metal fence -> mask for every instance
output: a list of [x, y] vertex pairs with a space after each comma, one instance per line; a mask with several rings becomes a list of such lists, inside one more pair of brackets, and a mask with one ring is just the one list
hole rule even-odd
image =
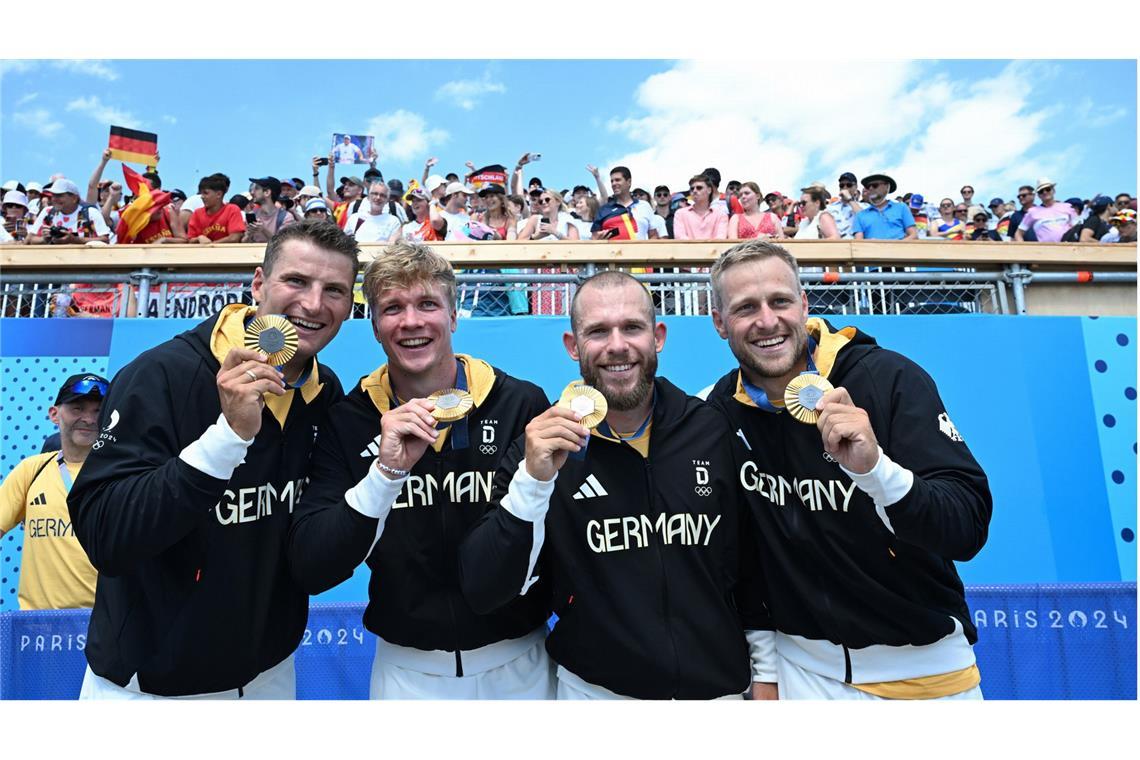
[[[1016, 264], [999, 271], [922, 267], [893, 267], [801, 268], [810, 313], [822, 315], [878, 314], [1025, 314], [1024, 288], [1031, 282], [1136, 282], [1136, 272], [1030, 272]], [[144, 269], [129, 273], [109, 274], [73, 273], [21, 273], [0, 277], [0, 313], [5, 317], [147, 317], [206, 318], [230, 303], [252, 303], [251, 274], [163, 272]], [[512, 315], [567, 315], [576, 286], [597, 270], [595, 264], [547, 269], [499, 269], [457, 270], [461, 317], [488, 317]], [[707, 315], [712, 304], [708, 268], [628, 269], [649, 288], [659, 315]], [[352, 318], [369, 318], [369, 312], [358, 281]]]

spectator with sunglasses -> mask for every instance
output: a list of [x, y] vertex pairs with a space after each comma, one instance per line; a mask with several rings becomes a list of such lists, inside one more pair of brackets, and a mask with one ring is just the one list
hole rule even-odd
[[[1034, 187], [1029, 185], [1023, 185], [1018, 188], [1017, 197], [1020, 208], [1014, 210], [1010, 217], [1008, 227], [1008, 239], [1015, 239], [1015, 234], [1024, 216], [1036, 205]], [[1031, 227], [1024, 232], [1023, 241], [1035, 242], [1037, 238], [1034, 231]]]
[[849, 239], [853, 237], [852, 227], [855, 216], [864, 208], [859, 201], [858, 184], [856, 176], [850, 172], [845, 172], [839, 176], [839, 194], [836, 200], [829, 204], [825, 209], [835, 221], [840, 238]]
[[[959, 217], [958, 212], [952, 199], [948, 198], [943, 198], [938, 206], [939, 216], [931, 219], [928, 225], [927, 233], [929, 238], [949, 240], [962, 240], [965, 234], [965, 220]], [[964, 207], [961, 213], [965, 213]]]
[[1029, 209], [1020, 221], [1014, 236], [1015, 241], [1023, 241], [1028, 230], [1033, 229], [1039, 242], [1059, 242], [1067, 230], [1077, 222], [1078, 214], [1069, 204], [1055, 201], [1055, 183], [1047, 178], [1040, 178], [1037, 183], [1036, 192], [1042, 204]]
[[561, 197], [555, 191], [539, 187], [538, 199], [530, 217], [518, 235], [520, 240], [579, 240], [580, 236], [573, 217], [566, 208]]
[[98, 418], [110, 384], [105, 378], [92, 374], [72, 375], [64, 382], [48, 412], [49, 419], [60, 428], [59, 448], [23, 459], [0, 485], [0, 537], [22, 522], [25, 526], [18, 596], [20, 610], [87, 608], [93, 607], [97, 574], [73, 531], [66, 499], [71, 486], [83, 466], [99, 434]]

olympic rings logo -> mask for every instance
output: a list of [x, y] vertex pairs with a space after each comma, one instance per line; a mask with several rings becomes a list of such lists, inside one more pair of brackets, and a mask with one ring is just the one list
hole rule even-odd
[[712, 492], [712, 486], [697, 486], [693, 489], [697, 495], [704, 497], [710, 496]]
[[497, 446], [493, 445], [482, 444], [478, 447], [481, 454], [488, 455], [494, 455], [497, 451]]

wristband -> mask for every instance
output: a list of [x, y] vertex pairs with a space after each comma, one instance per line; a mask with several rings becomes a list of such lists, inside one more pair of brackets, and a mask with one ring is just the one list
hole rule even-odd
[[410, 473], [410, 471], [387, 466], [377, 459], [375, 463], [378, 469], [385, 473], [394, 477], [395, 478], [406, 478]]

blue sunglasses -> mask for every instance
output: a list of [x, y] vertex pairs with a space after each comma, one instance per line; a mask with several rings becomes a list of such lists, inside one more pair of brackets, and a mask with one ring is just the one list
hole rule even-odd
[[81, 396], [86, 395], [93, 391], [98, 391], [99, 395], [106, 397], [109, 385], [105, 382], [89, 379], [83, 379], [72, 384], [66, 391]]

